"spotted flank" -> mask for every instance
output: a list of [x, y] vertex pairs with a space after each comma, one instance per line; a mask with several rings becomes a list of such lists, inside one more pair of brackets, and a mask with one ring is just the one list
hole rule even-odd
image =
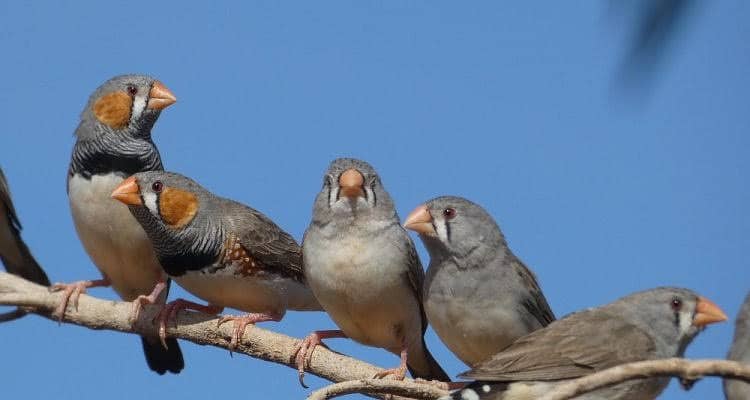
[[230, 234], [223, 247], [223, 255], [219, 263], [221, 265], [228, 269], [231, 274], [244, 277], [255, 276], [268, 272], [259, 261], [252, 257], [242, 244], [240, 240], [236, 235]]

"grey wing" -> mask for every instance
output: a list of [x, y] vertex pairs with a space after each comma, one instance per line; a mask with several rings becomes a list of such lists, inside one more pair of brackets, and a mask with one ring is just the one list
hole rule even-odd
[[300, 246], [293, 237], [284, 231], [270, 219], [256, 210], [237, 203], [235, 208], [240, 205], [241, 209], [229, 214], [241, 244], [250, 254], [254, 258], [270, 270], [292, 278], [303, 283], [304, 279], [302, 267], [302, 255]]
[[648, 359], [655, 351], [655, 345], [648, 335], [640, 329], [616, 316], [595, 310], [576, 313], [521, 338], [508, 348], [460, 376], [480, 380], [509, 381], [532, 380], [555, 380], [576, 378], [623, 363]]
[[423, 332], [427, 329], [427, 320], [423, 305], [423, 285], [425, 274], [413, 241], [404, 228], [402, 228], [397, 218], [394, 223], [388, 229], [387, 233], [392, 240], [390, 240], [393, 250], [403, 254], [407, 264], [404, 272], [404, 279], [411, 289], [414, 294], [419, 305], [421, 316]]
[[[425, 274], [414, 244], [410, 236], [404, 230], [404, 234], [406, 238], [408, 263], [407, 275], [408, 281], [417, 298], [420, 310], [422, 322], [422, 329], [423, 335], [426, 330], [428, 323], [423, 304], [423, 285]], [[399, 226], [400, 229], [404, 229]]]
[[525, 266], [520, 260], [516, 259], [517, 264], [514, 267], [522, 280], [525, 287], [529, 288], [529, 296], [523, 302], [523, 306], [528, 313], [534, 317], [542, 327], [544, 327], [555, 321], [555, 317], [532, 271]]

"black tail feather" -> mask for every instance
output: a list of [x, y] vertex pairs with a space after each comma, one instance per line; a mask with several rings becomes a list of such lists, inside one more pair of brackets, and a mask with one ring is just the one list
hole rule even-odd
[[165, 349], [157, 338], [153, 338], [141, 337], [144, 352], [149, 368], [160, 375], [170, 372], [176, 374], [180, 372], [184, 367], [184, 362], [182, 353], [176, 338], [166, 338], [167, 349]]
[[425, 358], [429, 366], [429, 374], [421, 374], [416, 371], [410, 366], [408, 366], [409, 371], [413, 378], [419, 378], [427, 380], [435, 380], [443, 382], [449, 382], [450, 378], [448, 375], [434, 358], [429, 351], [423, 338], [422, 340]]

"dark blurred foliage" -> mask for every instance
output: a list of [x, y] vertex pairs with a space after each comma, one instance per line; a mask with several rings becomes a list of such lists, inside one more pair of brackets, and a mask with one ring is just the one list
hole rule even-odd
[[685, 36], [688, 18], [698, 14], [700, 1], [692, 0], [635, 0], [629, 1], [611, 0], [611, 8], [616, 17], [620, 18], [627, 22], [629, 32], [629, 36], [621, 66], [617, 76], [617, 83], [628, 90], [637, 89], [645, 90], [649, 89], [659, 74], [661, 66], [668, 60], [675, 43]]

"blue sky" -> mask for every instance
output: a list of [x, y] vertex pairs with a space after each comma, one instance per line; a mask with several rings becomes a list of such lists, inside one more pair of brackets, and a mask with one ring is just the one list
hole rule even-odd
[[[632, 33], [627, 18], [615, 16], [608, 2], [548, 3], [543, 7], [494, 2], [472, 3], [472, 8], [449, 3], [385, 2], [222, 2], [83, 2], [0, 2], [0, 41], [5, 79], [0, 80], [0, 162], [8, 178], [24, 228], [24, 237], [54, 282], [99, 277], [74, 233], [65, 191], [65, 176], [78, 117], [91, 91], [112, 75], [135, 72], [148, 73], [163, 81], [178, 97], [178, 103], [164, 112], [152, 133], [168, 169], [189, 175], [216, 193], [239, 200], [263, 211], [300, 240], [309, 221], [313, 200], [329, 160], [339, 156], [361, 157], [376, 166], [402, 217], [422, 201], [443, 194], [461, 195], [484, 205], [498, 220], [514, 250], [536, 273], [556, 315], [602, 304], [634, 291], [662, 285], [688, 286], [716, 302], [733, 318], [750, 286], [748, 204], [750, 56], [748, 48], [750, 4], [738, 1], [704, 3], [694, 9], [647, 90], [624, 90], [616, 77]], [[136, 336], [89, 330], [33, 317], [0, 326], [2, 392], [9, 398], [199, 398], [218, 396], [302, 398], [310, 392], [299, 387], [292, 369], [183, 342], [187, 367], [179, 376], [160, 377], [148, 371]], [[724, 357], [731, 339], [732, 323], [709, 327], [686, 352], [689, 357]], [[261, 326], [298, 337], [335, 326], [324, 313], [288, 313], [283, 322]], [[332, 348], [388, 368], [398, 363], [394, 355], [339, 339], [328, 342]], [[719, 381], [706, 378], [687, 394], [672, 384], [663, 399], [719, 398]], [[428, 346], [453, 376], [466, 369], [429, 331]], [[94, 289], [95, 297], [116, 298], [111, 289]], [[309, 376], [308, 383], [316, 389], [326, 382]], [[424, 265], [429, 260], [418, 242]], [[171, 296], [188, 296], [177, 288]]]

